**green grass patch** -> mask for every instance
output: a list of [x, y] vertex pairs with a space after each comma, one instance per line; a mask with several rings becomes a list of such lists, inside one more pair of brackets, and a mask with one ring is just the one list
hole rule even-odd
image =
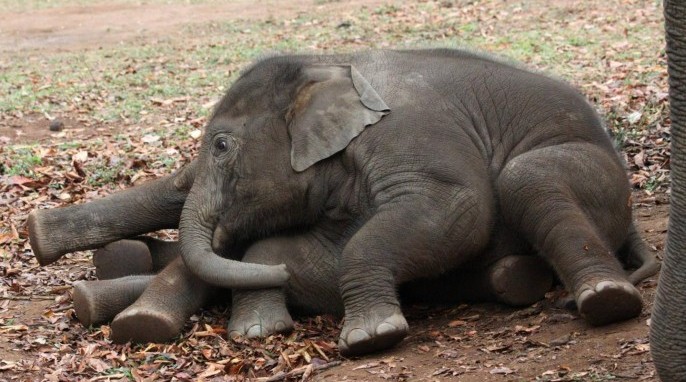
[[34, 169], [42, 164], [42, 159], [36, 151], [35, 146], [9, 146], [5, 152], [6, 158], [0, 169], [0, 174], [11, 176], [18, 175], [28, 177], [35, 177]]

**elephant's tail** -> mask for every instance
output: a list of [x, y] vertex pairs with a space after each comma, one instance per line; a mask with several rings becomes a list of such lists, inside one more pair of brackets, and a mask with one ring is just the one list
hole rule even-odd
[[632, 221], [629, 228], [628, 235], [623, 245], [617, 253], [624, 266], [635, 270], [628, 276], [629, 281], [636, 284], [658, 273], [660, 268], [660, 264], [655, 256], [651, 252], [636, 230], [635, 226]]

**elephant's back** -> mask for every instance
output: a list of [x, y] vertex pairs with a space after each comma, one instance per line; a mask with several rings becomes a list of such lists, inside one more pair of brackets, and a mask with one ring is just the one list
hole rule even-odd
[[[610, 151], [615, 150], [598, 115], [580, 92], [563, 81], [487, 56], [464, 50], [437, 49], [433, 50], [387, 51], [371, 51], [346, 58], [363, 74], [386, 101], [395, 117], [394, 133], [408, 134], [429, 133], [448, 139], [467, 140], [466, 144], [472, 146], [494, 166], [499, 167], [510, 158], [532, 149], [568, 142], [592, 142]], [[459, 146], [466, 143], [455, 142]]]

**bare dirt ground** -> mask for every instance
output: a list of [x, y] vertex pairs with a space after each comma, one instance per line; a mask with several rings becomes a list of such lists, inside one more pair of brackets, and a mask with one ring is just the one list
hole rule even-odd
[[372, 6], [383, 4], [382, 0], [352, 0], [317, 3], [310, 0], [289, 0], [285, 1], [269, 0], [235, 0], [227, 2], [216, 1], [205, 4], [148, 4], [142, 3], [124, 4], [108, 4], [102, 3], [86, 6], [68, 6], [29, 12], [7, 12], [0, 15], [0, 51], [11, 51], [21, 49], [40, 49], [45, 51], [84, 48], [95, 48], [137, 39], [147, 39], [173, 36], [178, 27], [194, 23], [202, 23], [240, 19], [246, 20], [291, 17], [314, 7], [319, 7], [334, 12], [361, 5]]
[[[394, 349], [379, 354], [343, 361], [340, 365], [312, 375], [311, 380], [352, 381], [401, 380], [518, 381], [538, 380], [555, 381], [580, 380], [656, 380], [648, 343], [648, 325], [656, 281], [655, 277], [638, 285], [646, 303], [642, 315], [634, 320], [599, 328], [589, 327], [576, 313], [555, 306], [563, 291], [552, 291], [547, 299], [525, 309], [514, 309], [492, 304], [480, 304], [438, 308], [408, 307], [407, 312], [411, 328], [411, 335]], [[18, 52], [24, 50], [38, 50], [46, 54], [55, 51], [89, 49], [143, 39], [173, 38], [176, 30], [189, 23], [203, 23], [234, 18], [262, 19], [295, 15], [309, 7], [317, 7], [331, 13], [361, 5], [376, 6], [384, 1], [365, 0], [318, 2], [303, 0], [259, 1], [238, 1], [203, 4], [99, 4], [88, 6], [66, 6], [27, 12], [0, 12], [0, 52]], [[54, 298], [4, 299], [0, 296], [0, 318], [5, 320], [5, 331], [0, 333], [0, 380], [58, 380], [37, 370], [30, 374], [20, 375], [11, 373], [10, 363], [37, 357], [41, 346], [27, 347], [29, 351], [17, 350], [16, 341], [26, 330], [6, 330], [11, 325], [25, 325], [28, 331], [46, 324], [56, 305], [65, 306]], [[652, 197], [637, 191], [634, 196], [635, 214], [640, 232], [653, 249], [656, 256], [661, 256], [666, 232], [668, 206], [664, 193]], [[19, 126], [1, 126], [0, 136], [20, 128], [23, 133], [19, 141], [28, 142], [44, 139], [57, 139], [45, 130], [45, 119], [40, 115], [25, 115]], [[90, 266], [84, 258], [76, 256], [60, 268], [62, 272], [81, 272]], [[64, 115], [68, 125], [78, 125], [78, 116]], [[93, 133], [87, 129], [75, 130], [86, 139]], [[66, 326], [64, 332], [66, 337], [72, 328]], [[69, 325], [79, 326], [73, 319]]]

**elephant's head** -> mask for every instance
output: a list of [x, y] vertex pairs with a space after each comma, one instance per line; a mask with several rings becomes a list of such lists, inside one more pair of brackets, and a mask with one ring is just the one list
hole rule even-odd
[[313, 221], [323, 209], [328, 190], [323, 181], [327, 160], [342, 150], [368, 126], [377, 122], [389, 111], [387, 106], [363, 76], [351, 65], [309, 64], [277, 57], [256, 64], [237, 80], [219, 104], [207, 126], [198, 159], [198, 172], [184, 207], [179, 227], [183, 259], [190, 270], [202, 279], [214, 285], [236, 288], [255, 288], [280, 286], [286, 282], [288, 275], [284, 267], [249, 264], [223, 258], [215, 254], [213, 249], [251, 240], [288, 228], [303, 226]]

